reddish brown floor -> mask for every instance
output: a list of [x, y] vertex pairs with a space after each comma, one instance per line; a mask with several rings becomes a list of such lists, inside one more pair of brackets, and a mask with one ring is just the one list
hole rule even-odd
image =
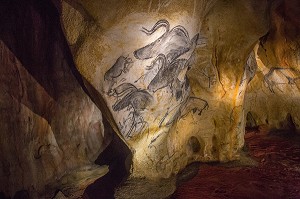
[[233, 167], [226, 167], [218, 165], [202, 165], [196, 177], [178, 187], [177, 191], [174, 198], [179, 199], [300, 199], [300, 141], [299, 136], [285, 136], [290, 133], [271, 133], [268, 135], [264, 135], [258, 131], [248, 131], [245, 137], [245, 141], [251, 157], [259, 162], [257, 167], [247, 167], [243, 166]]

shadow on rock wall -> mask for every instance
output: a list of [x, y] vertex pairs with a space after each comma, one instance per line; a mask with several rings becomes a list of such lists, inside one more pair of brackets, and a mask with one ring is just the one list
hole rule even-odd
[[66, 41], [60, 27], [59, 14], [51, 1], [42, 0], [18, 1], [0, 1], [0, 4], [0, 91], [0, 158], [0, 192], [17, 197], [24, 192], [32, 198], [53, 197], [55, 190], [60, 190], [67, 196], [74, 194], [82, 195], [85, 187], [108, 172], [107, 167], [95, 165], [94, 162], [111, 140], [111, 134], [104, 132], [104, 127], [102, 121], [102, 114], [85, 92], [82, 86], [83, 84], [80, 75], [76, 70]]

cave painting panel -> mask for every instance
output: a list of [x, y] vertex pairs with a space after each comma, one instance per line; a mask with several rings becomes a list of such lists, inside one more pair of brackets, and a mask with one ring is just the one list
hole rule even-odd
[[[114, 114], [120, 116], [116, 118], [118, 126], [124, 138], [128, 140], [134, 136], [144, 132], [149, 132], [149, 124], [151, 121], [151, 127], [156, 127], [169, 126], [180, 117], [184, 115], [184, 109], [189, 100], [199, 100], [204, 107], [194, 107], [193, 111], [197, 111], [201, 112], [208, 107], [208, 103], [202, 99], [198, 98], [189, 98], [190, 87], [186, 72], [192, 67], [194, 58], [194, 52], [197, 46], [205, 41], [205, 38], [201, 37], [199, 33], [190, 38], [189, 34], [185, 27], [178, 25], [171, 29], [168, 21], [164, 19], [158, 21], [149, 29], [142, 27], [142, 32], [148, 37], [155, 33], [160, 29], [164, 29], [164, 31], [158, 38], [146, 45], [139, 48], [127, 55], [120, 55], [104, 75], [105, 87], [105, 93], [113, 102], [111, 107]], [[138, 69], [143, 71], [138, 78], [134, 79], [133, 78], [137, 71], [132, 69], [133, 65], [138, 65]]]
[[275, 90], [277, 90], [283, 93], [286, 89], [285, 86], [294, 86], [298, 87], [300, 78], [300, 72], [296, 69], [292, 68], [278, 67], [273, 67], [269, 69], [269, 70], [264, 76], [264, 80], [265, 86], [271, 91], [269, 92], [275, 93]]

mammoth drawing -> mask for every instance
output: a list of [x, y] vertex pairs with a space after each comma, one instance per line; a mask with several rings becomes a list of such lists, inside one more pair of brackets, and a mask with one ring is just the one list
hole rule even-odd
[[[144, 32], [148, 35], [152, 34], [160, 28], [163, 27], [166, 29], [165, 33], [153, 42], [135, 51], [134, 52], [134, 56], [138, 59], [142, 60], [156, 57], [160, 54], [165, 54], [166, 58], [167, 58], [168, 62], [172, 62], [175, 59], [194, 48], [198, 44], [199, 34], [197, 34], [190, 40], [188, 31], [184, 27], [179, 25], [169, 30], [170, 28], [169, 22], [166, 20], [159, 20], [152, 28], [151, 30], [146, 30], [148, 29], [143, 28], [143, 32]], [[205, 38], [200, 38], [203, 39]]]

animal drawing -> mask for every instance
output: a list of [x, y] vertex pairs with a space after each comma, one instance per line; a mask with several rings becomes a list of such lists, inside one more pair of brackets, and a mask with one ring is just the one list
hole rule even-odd
[[152, 34], [157, 30], [162, 27], [163, 27], [167, 30], [164, 32], [169, 32], [170, 25], [168, 21], [164, 19], [159, 20], [154, 26], [153, 26], [151, 30], [148, 30], [145, 28], [143, 26], [141, 31], [148, 35], [151, 35]]
[[280, 86], [287, 85], [294, 85], [294, 84], [298, 87], [297, 81], [300, 80], [300, 73], [298, 70], [291, 68], [272, 67], [266, 75], [264, 75], [264, 81], [266, 84], [266, 85], [272, 93], [276, 93], [275, 92], [274, 88], [278, 88], [280, 91]]
[[[167, 62], [166, 58], [164, 54], [160, 54], [155, 58], [156, 59], [152, 61], [150, 66], [146, 66], [146, 70], [151, 70], [155, 68], [161, 69], [160, 68], [167, 64]], [[146, 76], [150, 73], [150, 71], [146, 73], [140, 77], [135, 81], [135, 83], [139, 81], [141, 79]]]
[[143, 90], [138, 90], [131, 92], [123, 97], [122, 99], [116, 102], [113, 106], [113, 110], [115, 111], [119, 111], [127, 107], [131, 106], [134, 110], [139, 112], [145, 110], [148, 105], [150, 105], [151, 102], [153, 97], [147, 91]]
[[144, 28], [143, 32], [149, 35], [153, 34], [158, 28], [162, 27], [166, 27], [166, 32], [153, 42], [135, 51], [134, 52], [134, 56], [138, 59], [142, 60], [156, 57], [160, 54], [165, 54], [166, 58], [167, 58], [168, 62], [172, 62], [173, 60], [177, 58], [181, 55], [187, 52], [191, 49], [193, 43], [197, 44], [197, 41], [199, 37], [199, 34], [195, 35], [191, 42], [187, 31], [184, 27], [179, 25], [169, 30], [169, 23], [165, 20], [159, 20], [153, 27], [150, 31]]
[[[181, 25], [176, 26], [171, 29], [168, 21], [163, 19], [158, 21], [149, 29], [143, 27], [141, 31], [148, 36], [153, 36], [154, 33], [158, 34], [158, 30], [163, 28], [164, 32], [154, 41], [145, 46], [134, 51], [133, 55], [136, 60], [149, 60], [150, 65], [145, 66], [141, 76], [133, 83], [129, 83], [128, 79], [132, 73], [128, 75], [123, 75], [129, 71], [133, 64], [133, 60], [131, 58], [120, 56], [108, 71], [104, 74], [104, 80], [107, 81], [108, 89], [107, 95], [117, 100], [112, 105], [113, 112], [125, 111], [124, 117], [118, 122], [123, 134], [125, 138], [130, 138], [134, 135], [142, 132], [148, 126], [148, 122], [144, 120], [146, 114], [150, 114], [145, 110], [150, 107], [153, 102], [158, 100], [153, 98], [159, 95], [151, 95], [163, 88], [169, 88], [172, 94], [169, 105], [166, 112], [159, 122], [159, 128], [163, 125], [169, 126], [175, 121], [182, 116], [183, 108], [186, 107], [186, 103], [189, 98], [190, 88], [188, 79], [186, 75], [187, 72], [194, 62], [195, 58], [195, 50], [197, 46], [205, 44], [206, 40], [197, 33], [191, 40], [187, 30]], [[196, 106], [192, 112], [199, 111], [199, 115], [204, 108], [198, 110]], [[141, 79], [143, 83], [136, 84]], [[144, 62], [135, 62], [138, 63], [146, 63]], [[152, 59], [150, 64], [150, 59]]]
[[206, 111], [209, 107], [209, 105], [207, 101], [201, 98], [197, 97], [188, 97], [188, 98], [185, 104], [181, 108], [181, 118], [185, 117], [188, 113], [192, 111], [193, 114], [198, 113], [196, 114], [200, 116], [205, 109]]
[[115, 83], [116, 82], [116, 78], [120, 77], [122, 73], [127, 73], [132, 65], [133, 62], [131, 58], [126, 57], [122, 56], [120, 56], [109, 70], [105, 73], [104, 78], [105, 81], [110, 81]]
[[108, 95], [111, 96], [117, 97], [121, 97], [125, 95], [134, 92], [132, 91], [137, 91], [138, 89], [133, 84], [129, 83], [123, 83], [121, 84], [115, 88], [114, 88], [110, 90], [109, 91]]
[[[119, 111], [124, 109], [127, 108], [127, 110], [131, 110], [129, 115], [131, 115], [131, 126], [129, 130], [126, 134], [125, 137], [130, 137], [133, 132], [137, 130], [137, 126], [141, 124], [141, 128], [139, 130], [143, 129], [147, 123], [143, 118], [141, 113], [152, 103], [153, 99], [152, 95], [149, 94], [146, 90], [132, 89], [133, 87], [134, 86], [130, 87], [126, 83], [126, 87], [128, 87], [131, 91], [127, 94], [121, 99], [116, 102], [112, 107], [114, 111]], [[124, 92], [123, 90], [121, 93]]]
[[[150, 44], [142, 48], [135, 51], [134, 56], [138, 59], [145, 59], [156, 58], [146, 70], [150, 70], [156, 66], [158, 66], [159, 70], [158, 72], [148, 85], [147, 89], [152, 92], [155, 92], [160, 89], [164, 88], [168, 86], [172, 89], [172, 94], [175, 94], [177, 101], [182, 95], [182, 91], [179, 89], [182, 88], [183, 82], [186, 79], [185, 76], [187, 70], [191, 65], [191, 61], [194, 56], [192, 56], [197, 45], [197, 42], [199, 38], [199, 34], [196, 34], [190, 41], [189, 35], [186, 29], [182, 26], [177, 26], [170, 30], [168, 21], [164, 20], [160, 20], [153, 26], [151, 30], [143, 29], [143, 30], [147, 35], [151, 35], [161, 27], [165, 27], [166, 30], [165, 33], [156, 40]], [[178, 77], [181, 72], [183, 77], [179, 78]], [[148, 74], [147, 72], [144, 76]]]
[[167, 64], [167, 62], [166, 58], [164, 54], [160, 54], [154, 59], [156, 60], [152, 61], [150, 66], [146, 66], [146, 69], [149, 70], [154, 69], [152, 68], [156, 67], [160, 68], [166, 64]]
[[[179, 119], [182, 118], [186, 117], [189, 112], [190, 114], [191, 110], [193, 114], [196, 114], [200, 116], [205, 109], [206, 111], [209, 107], [209, 105], [207, 101], [198, 97], [187, 97], [186, 99], [179, 104], [172, 108], [173, 109], [168, 108], [165, 114], [159, 123], [159, 127], [161, 127], [164, 123], [164, 125], [169, 126]], [[172, 115], [167, 121], [166, 119], [170, 116], [168, 115]], [[176, 113], [172, 114], [170, 113], [174, 112]], [[179, 110], [176, 109], [179, 107]], [[177, 110], [177, 112], [174, 111]]]
[[177, 77], [179, 74], [180, 70], [181, 70], [184, 68], [186, 60], [184, 59], [178, 59], [169, 64], [165, 64], [160, 68], [158, 72], [149, 84], [147, 88], [148, 90], [152, 92], [156, 92], [158, 90], [168, 86], [171, 86], [173, 82], [177, 79]]

